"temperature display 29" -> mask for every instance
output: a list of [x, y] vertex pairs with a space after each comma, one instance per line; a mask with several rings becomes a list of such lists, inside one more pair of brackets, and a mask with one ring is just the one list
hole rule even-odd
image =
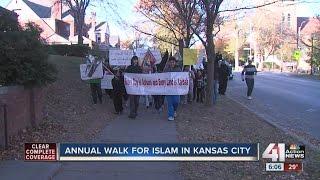
[[302, 163], [284, 163], [284, 171], [289, 172], [299, 172], [303, 170], [303, 166]]

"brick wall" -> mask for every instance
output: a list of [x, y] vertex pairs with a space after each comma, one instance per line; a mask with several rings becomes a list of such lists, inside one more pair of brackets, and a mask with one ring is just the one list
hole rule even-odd
[[[43, 105], [44, 95], [43, 90], [38, 88], [30, 89], [26, 89], [20, 86], [12, 86], [8, 87], [0, 87], [0, 104], [5, 104], [7, 108], [7, 119], [8, 135], [11, 136], [16, 134], [23, 129], [27, 127], [37, 126], [43, 118]], [[0, 120], [4, 119], [3, 118], [3, 112], [0, 115], [1, 116]], [[0, 129], [1, 133], [5, 130]], [[33, 98], [31, 97], [33, 93]]]

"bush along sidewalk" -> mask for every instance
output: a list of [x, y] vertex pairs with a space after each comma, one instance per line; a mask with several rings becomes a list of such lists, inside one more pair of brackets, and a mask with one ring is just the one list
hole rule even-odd
[[[5, 137], [4, 144], [6, 146], [8, 140], [8, 136], [13, 135], [22, 129], [29, 126], [34, 127], [42, 120], [43, 94], [41, 90], [46, 85], [55, 81], [56, 79], [57, 71], [54, 65], [48, 62], [48, 54], [44, 45], [44, 40], [39, 36], [42, 31], [39, 27], [32, 23], [25, 24], [23, 28], [18, 23], [17, 17], [12, 16], [12, 13], [2, 13], [0, 16], [0, 70], [0, 102], [5, 108], [1, 109], [0, 113], [7, 114], [5, 120], [6, 124], [0, 131], [6, 133], [5, 135], [0, 137]], [[3, 147], [3, 143], [0, 143], [0, 147]]]

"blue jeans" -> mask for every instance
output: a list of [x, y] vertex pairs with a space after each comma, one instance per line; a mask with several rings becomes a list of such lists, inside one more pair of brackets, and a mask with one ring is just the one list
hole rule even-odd
[[178, 95], [167, 95], [166, 97], [168, 109], [168, 117], [174, 117], [174, 112], [177, 110], [180, 99], [180, 96]]
[[218, 95], [218, 80], [214, 80], [213, 85], [213, 104], [216, 104], [217, 99]]

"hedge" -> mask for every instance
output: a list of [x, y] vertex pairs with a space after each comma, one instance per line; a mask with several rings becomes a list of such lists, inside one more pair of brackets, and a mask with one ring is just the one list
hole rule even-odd
[[59, 55], [66, 56], [70, 56], [85, 57], [86, 55], [90, 51], [90, 47], [86, 45], [80, 45], [76, 44], [74, 45], [47, 45], [48, 50], [49, 54]]
[[[56, 79], [57, 70], [54, 65], [50, 64], [47, 60], [48, 54], [44, 46], [41, 41], [40, 34], [41, 30], [34, 24], [28, 23], [24, 29], [20, 28], [11, 28], [10, 31], [0, 31], [0, 76], [0, 85], [8, 86], [15, 85], [23, 85], [28, 87], [37, 86], [45, 86], [45, 85], [55, 81]], [[2, 22], [3, 18], [7, 18], [2, 16], [0, 19], [2, 26], [6, 26], [7, 24]], [[12, 24], [18, 26], [17, 20], [13, 20]]]

